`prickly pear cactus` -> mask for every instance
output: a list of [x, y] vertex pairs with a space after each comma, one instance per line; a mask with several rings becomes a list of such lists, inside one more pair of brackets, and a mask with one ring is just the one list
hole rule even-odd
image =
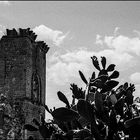
[[[125, 136], [135, 139], [138, 136], [131, 133], [132, 127], [130, 130], [128, 124], [133, 125], [129, 123], [132, 122], [135, 124], [133, 118], [139, 117], [138, 108], [133, 102], [134, 97], [133, 94], [135, 88], [134, 84], [128, 84], [127, 82], [122, 85], [118, 86], [119, 82], [116, 80], [119, 76], [119, 72], [115, 68], [115, 64], [106, 65], [106, 61], [107, 61], [105, 57], [101, 57], [101, 62], [100, 64], [97, 56], [91, 57], [94, 68], [99, 72], [97, 74], [93, 71], [91, 75], [92, 76], [87, 79], [81, 70], [79, 70], [79, 75], [84, 83], [86, 88], [84, 89], [80, 88], [75, 84], [70, 84], [70, 89], [72, 93], [72, 102], [70, 103], [66, 95], [60, 91], [57, 92], [58, 99], [64, 103], [64, 106], [62, 107], [50, 109], [47, 105], [43, 105], [46, 110], [52, 115], [53, 119], [50, 124], [47, 122], [40, 124], [37, 121], [33, 120], [38, 127], [36, 128], [28, 124], [24, 127], [31, 131], [39, 131], [44, 139], [47, 138], [53, 139], [70, 140], [76, 139], [89, 140], [118, 140], [125, 139]], [[44, 135], [45, 131], [48, 135]], [[138, 118], [134, 120], [139, 120]]]

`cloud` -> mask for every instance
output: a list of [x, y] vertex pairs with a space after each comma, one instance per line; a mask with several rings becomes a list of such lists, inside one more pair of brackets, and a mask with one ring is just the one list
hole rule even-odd
[[118, 32], [118, 30], [121, 28], [117, 27], [116, 27], [114, 31], [114, 36], [117, 36]]
[[9, 1], [8, 1], [0, 1], [0, 5], [8, 5], [9, 7], [10, 3]]
[[95, 44], [99, 45], [103, 45], [103, 40], [101, 39], [101, 35], [97, 34], [96, 36], [96, 40]]
[[118, 69], [119, 71], [123, 71], [128, 69], [136, 65], [137, 62], [134, 57], [127, 53], [120, 53], [110, 49], [111, 50], [107, 49], [99, 52], [98, 53], [97, 55], [100, 56], [106, 56], [106, 57], [109, 62], [110, 63], [114, 63]]
[[[101, 42], [100, 45], [105, 45], [109, 48], [113, 49], [117, 52], [119, 53], [123, 53], [125, 52], [130, 53], [135, 55], [140, 56], [140, 41], [139, 37], [130, 37], [132, 38], [122, 35], [117, 35], [119, 28], [120, 27], [116, 27], [114, 31], [114, 35], [110, 36], [106, 36], [102, 38], [104, 39], [101, 39], [101, 35], [97, 35], [99, 36], [97, 37], [96, 38], [95, 44], [99, 44], [99, 42]], [[136, 32], [135, 30], [134, 32]], [[137, 32], [138, 34], [138, 31]]]
[[136, 72], [134, 73], [130, 76], [130, 80], [136, 84], [140, 84], [140, 72]]
[[0, 30], [0, 38], [4, 35], [3, 31]]
[[135, 84], [135, 89], [136, 89], [134, 93], [135, 97], [139, 97], [138, 96], [140, 97], [140, 72], [136, 72], [130, 75], [130, 80], [133, 81], [131, 82]]
[[97, 72], [97, 71], [93, 66], [90, 57], [94, 55], [98, 57], [100, 61], [100, 57], [102, 56], [106, 56], [108, 65], [109, 64], [112, 63], [116, 64], [116, 69], [120, 71], [123, 70], [125, 70], [131, 67], [135, 64], [135, 61], [133, 57], [127, 53], [123, 53], [123, 54], [118, 53], [113, 50], [105, 49], [107, 50], [102, 50], [97, 52], [93, 51], [90, 51], [86, 49], [79, 49], [81, 50], [77, 50], [70, 52], [68, 52], [64, 54], [60, 54], [56, 53], [49, 58], [48, 62], [50, 65], [48, 68], [48, 80], [51, 80], [60, 85], [64, 85], [70, 81], [73, 81], [74, 79], [78, 81], [79, 76], [78, 73], [79, 70], [83, 71], [83, 72], [88, 79], [91, 75], [93, 71], [93, 70]]
[[64, 85], [69, 82], [75, 79], [79, 78], [79, 76], [78, 71], [81, 70], [85, 73], [89, 73], [89, 65], [92, 65], [91, 62], [90, 56], [92, 56], [92, 53], [85, 50], [77, 50], [79, 51], [69, 52], [68, 52], [64, 54], [55, 54], [49, 58], [50, 67], [48, 67], [48, 80], [52, 80], [53, 81], [57, 84], [62, 85]]
[[6, 31], [6, 27], [2, 25], [0, 25], [0, 38], [4, 35]]
[[60, 46], [63, 42], [66, 37], [67, 37], [68, 33], [64, 34], [63, 32], [58, 30], [54, 30], [44, 25], [40, 25], [36, 27], [32, 30], [39, 36], [37, 36], [37, 40], [41, 41], [44, 40], [47, 44], [49, 43], [56, 46]]
[[86, 70], [85, 65], [86, 67], [86, 65], [79, 63], [74, 62], [68, 63], [64, 63], [61, 61], [59, 62], [58, 62], [52, 66], [48, 69], [48, 80], [53, 80], [56, 84], [61, 85], [65, 85], [65, 84], [70, 82], [70, 78], [77, 78], [79, 77], [78, 72], [78, 70], [84, 69], [85, 72]]
[[134, 96], [136, 97], [140, 97], [140, 84], [136, 84], [135, 87], [136, 91], [135, 89]]
[[106, 46], [99, 51], [94, 51], [94, 49], [89, 49], [91, 50], [85, 49], [80, 49], [72, 51], [67, 51], [67, 52], [63, 54], [55, 53], [48, 58], [48, 64], [49, 62], [48, 69], [48, 80], [54, 81], [56, 84], [60, 85], [64, 85], [69, 82], [74, 80], [76, 81], [81, 80], [77, 79], [79, 76], [77, 71], [82, 70], [86, 77], [89, 78], [91, 75], [93, 71], [97, 72], [95, 68], [93, 66], [90, 57], [94, 55], [98, 57], [99, 60], [101, 56], [105, 56], [107, 59], [107, 65], [111, 64], [111, 63], [116, 65], [116, 70], [120, 71], [121, 72], [127, 71], [131, 68], [137, 67], [139, 62], [138, 61], [135, 54], [139, 56], [140, 48], [137, 46], [140, 46], [140, 41], [138, 37], [129, 38], [129, 37], [121, 35], [117, 35], [119, 29], [117, 26], [114, 31], [114, 35], [112, 36], [108, 36], [102, 37], [101, 35], [97, 35], [96, 38], [96, 44], [104, 45]]

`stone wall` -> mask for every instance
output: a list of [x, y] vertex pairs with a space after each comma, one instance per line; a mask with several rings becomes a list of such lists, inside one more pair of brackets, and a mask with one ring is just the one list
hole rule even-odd
[[[46, 54], [49, 49], [49, 47], [42, 41], [39, 42], [35, 41], [37, 36], [29, 28], [27, 29], [19, 29], [19, 31], [14, 30], [16, 29], [10, 30], [7, 29], [7, 34], [1, 38], [0, 43], [0, 93], [1, 93], [5, 94], [8, 98], [8, 100], [13, 107], [14, 103], [18, 102], [20, 107], [24, 110], [24, 116], [23, 114], [24, 123], [31, 123], [33, 117], [38, 119], [39, 121], [39, 114], [41, 113], [45, 115], [45, 111], [43, 107], [40, 105], [45, 103], [45, 96], [46, 90], [45, 92], [46, 78]], [[31, 133], [26, 133], [26, 139], [30, 134]], [[39, 134], [31, 134], [33, 135], [37, 135]], [[39, 136], [34, 137], [39, 138]]]

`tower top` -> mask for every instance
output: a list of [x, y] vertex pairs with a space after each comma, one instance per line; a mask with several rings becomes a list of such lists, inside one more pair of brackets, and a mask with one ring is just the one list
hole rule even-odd
[[42, 50], [46, 53], [47, 53], [49, 49], [48, 45], [45, 45], [47, 44], [43, 41], [36, 41], [37, 35], [31, 30], [30, 29], [30, 28], [25, 29], [19, 28], [18, 31], [14, 28], [13, 29], [9, 30], [11, 29], [6, 29], [6, 35], [3, 35], [1, 39], [1, 41], [5, 39], [12, 38], [27, 37], [29, 39], [30, 39], [31, 42], [37, 44], [37, 46], [39, 46], [41, 50]]

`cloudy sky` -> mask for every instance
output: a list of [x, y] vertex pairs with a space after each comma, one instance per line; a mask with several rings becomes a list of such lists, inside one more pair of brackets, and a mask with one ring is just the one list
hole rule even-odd
[[[25, 1], [15, 2], [9, 1], [2, 2], [1, 0], [0, 5], [0, 36], [2, 36], [6, 28], [12, 29], [13, 28], [26, 28], [30, 27], [38, 36], [37, 40], [42, 40], [46, 42], [50, 47], [50, 49], [46, 56], [47, 60], [47, 91], [46, 89], [47, 97], [46, 103], [50, 108], [54, 107], [63, 106], [65, 105], [59, 101], [57, 97], [57, 91], [62, 91], [70, 100], [71, 98], [70, 83], [76, 83], [80, 87], [84, 86], [78, 74], [78, 70], [82, 71], [88, 79], [93, 71], [95, 70], [91, 62], [90, 56], [97, 55], [100, 59], [100, 56], [106, 56], [109, 63], [116, 63], [116, 69], [120, 71], [120, 75], [119, 80], [121, 84], [125, 82], [134, 83], [136, 87], [135, 96], [140, 96], [140, 45], [140, 2], [126, 1], [121, 2], [117, 1], [108, 1], [103, 2], [91, 1], [79, 1], [75, 2], [69, 1], [48, 1], [44, 2], [42, 1], [38, 2], [32, 1], [31, 2]], [[49, 116], [47, 113], [47, 119]]]

